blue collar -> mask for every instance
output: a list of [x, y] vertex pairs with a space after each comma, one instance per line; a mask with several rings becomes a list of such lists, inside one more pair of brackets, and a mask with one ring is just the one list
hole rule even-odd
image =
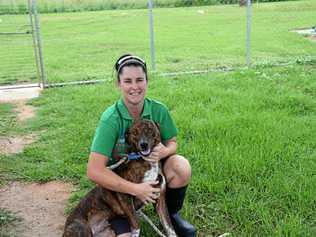
[[137, 152], [131, 152], [133, 153], [129, 153], [128, 156], [128, 160], [138, 160], [142, 158], [142, 157], [139, 152], [135, 153]]

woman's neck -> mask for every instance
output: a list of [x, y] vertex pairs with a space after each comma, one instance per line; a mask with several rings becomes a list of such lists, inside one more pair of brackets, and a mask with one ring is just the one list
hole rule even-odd
[[139, 119], [141, 116], [141, 112], [142, 114], [144, 102], [141, 103], [136, 105], [125, 103], [127, 104], [125, 104], [127, 108], [129, 113], [133, 119]]

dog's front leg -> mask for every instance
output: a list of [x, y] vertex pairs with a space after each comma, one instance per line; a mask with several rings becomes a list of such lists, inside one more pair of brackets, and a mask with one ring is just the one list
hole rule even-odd
[[122, 208], [123, 209], [126, 216], [131, 227], [131, 236], [134, 237], [139, 237], [140, 235], [140, 226], [136, 212], [135, 208], [133, 204], [133, 197], [129, 195], [121, 193], [117, 193], [117, 196]]
[[113, 192], [106, 189], [102, 189], [102, 198], [104, 201], [110, 208], [115, 214], [122, 216], [124, 215], [124, 211], [121, 206], [120, 202], [118, 201], [117, 197]]
[[171, 222], [167, 207], [165, 198], [166, 196], [166, 181], [164, 175], [160, 173], [161, 180], [160, 187], [160, 194], [159, 198], [158, 198], [155, 206], [156, 210], [156, 212], [158, 215], [161, 223], [166, 233], [167, 237], [177, 237], [177, 236]]

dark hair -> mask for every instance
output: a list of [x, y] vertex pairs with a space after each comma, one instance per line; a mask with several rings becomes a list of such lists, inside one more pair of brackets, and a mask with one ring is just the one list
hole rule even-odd
[[146, 76], [146, 81], [147, 79], [147, 68], [146, 63], [144, 60], [137, 56], [129, 54], [125, 54], [118, 58], [114, 66], [117, 73], [117, 78], [119, 81], [119, 76], [122, 70], [125, 66], [140, 66], [143, 70]]

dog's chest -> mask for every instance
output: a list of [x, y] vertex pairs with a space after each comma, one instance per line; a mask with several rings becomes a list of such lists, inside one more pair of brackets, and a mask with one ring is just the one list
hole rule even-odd
[[142, 181], [144, 182], [153, 181], [157, 180], [159, 172], [159, 163], [157, 162], [151, 162], [149, 163], [150, 165], [150, 169], [145, 172], [144, 175], [143, 179]]
[[123, 167], [119, 167], [116, 171], [117, 174], [127, 180], [136, 183], [140, 183], [145, 181], [142, 180], [155, 180], [157, 177], [159, 169], [158, 163], [153, 163], [146, 161], [142, 160], [138, 160], [136, 161], [129, 161], [127, 165]]

